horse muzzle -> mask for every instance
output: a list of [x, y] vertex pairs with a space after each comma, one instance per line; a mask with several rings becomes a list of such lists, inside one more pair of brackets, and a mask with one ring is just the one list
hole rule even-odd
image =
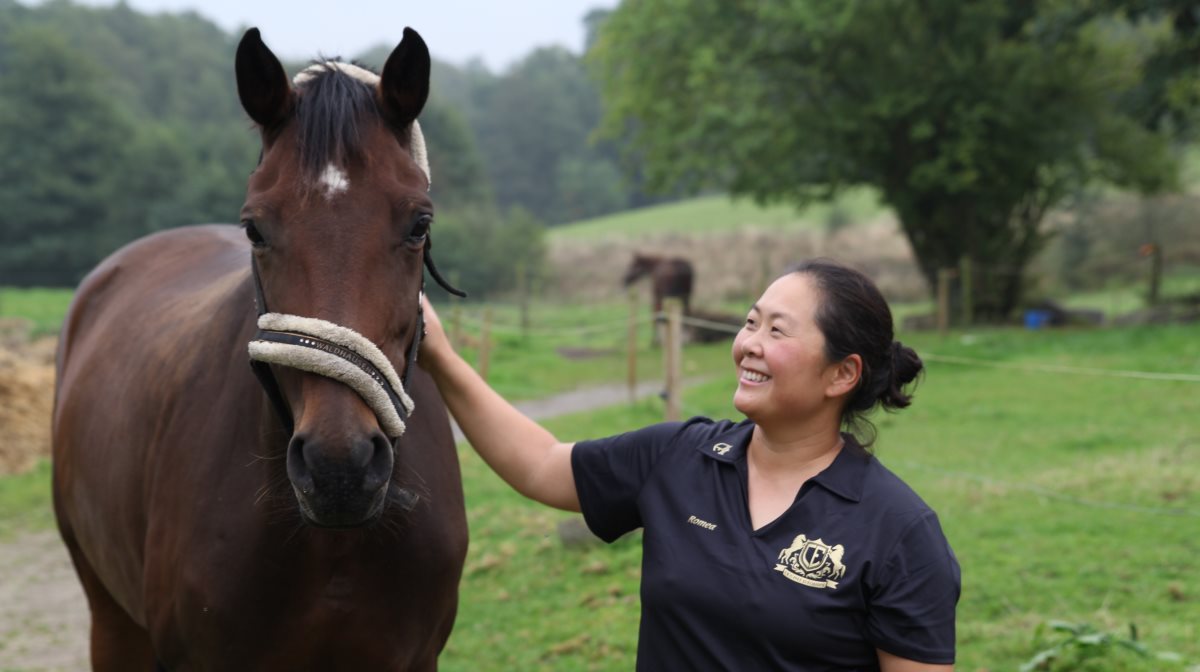
[[286, 467], [300, 510], [307, 522], [318, 527], [341, 528], [357, 527], [372, 522], [383, 510], [389, 488], [394, 459], [391, 442], [376, 431], [370, 436], [351, 441], [340, 441], [334, 446], [314, 435], [299, 433], [292, 437], [287, 452]]

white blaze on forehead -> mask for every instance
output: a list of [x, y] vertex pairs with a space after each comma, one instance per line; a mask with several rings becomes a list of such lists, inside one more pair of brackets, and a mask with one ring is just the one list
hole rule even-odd
[[[376, 73], [354, 64], [332, 61], [326, 61], [322, 63], [314, 63], [295, 75], [292, 82], [296, 86], [301, 86], [324, 70], [331, 69], [336, 69], [347, 75], [372, 87], [378, 87], [381, 77]], [[428, 180], [431, 185], [431, 174], [424, 137], [419, 122], [415, 119], [411, 125], [411, 146], [410, 153]]]
[[320, 183], [325, 187], [325, 194], [327, 198], [331, 198], [338, 194], [346, 191], [349, 187], [349, 181], [346, 173], [330, 162], [320, 176]]

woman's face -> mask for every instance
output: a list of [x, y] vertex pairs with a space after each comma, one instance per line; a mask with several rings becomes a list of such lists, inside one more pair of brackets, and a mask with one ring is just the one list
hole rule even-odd
[[813, 319], [821, 295], [807, 274], [790, 273], [772, 283], [750, 310], [745, 324], [734, 340], [732, 353], [738, 374], [738, 385], [733, 401], [739, 411], [760, 425], [778, 418], [784, 421], [801, 421], [811, 418], [831, 401], [827, 394], [835, 380], [837, 365], [827, 361], [824, 353], [825, 339]]

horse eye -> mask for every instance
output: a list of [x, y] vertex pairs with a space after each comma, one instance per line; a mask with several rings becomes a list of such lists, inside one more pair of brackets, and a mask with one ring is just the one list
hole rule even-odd
[[423, 214], [418, 216], [413, 225], [409, 235], [409, 240], [413, 242], [423, 242], [428, 235], [433, 219], [431, 215], [427, 214]]
[[265, 246], [266, 242], [252, 220], [247, 219], [242, 221], [242, 225], [245, 230], [246, 235], [254, 247], [260, 247]]

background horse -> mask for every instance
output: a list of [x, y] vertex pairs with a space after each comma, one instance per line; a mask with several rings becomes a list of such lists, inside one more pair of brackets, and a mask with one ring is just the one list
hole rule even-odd
[[661, 312], [664, 298], [678, 298], [682, 300], [684, 315], [688, 314], [694, 274], [691, 263], [686, 259], [679, 257], [669, 257], [639, 254], [635, 253], [632, 261], [623, 278], [623, 283], [626, 288], [644, 276], [649, 275], [651, 279], [653, 300], [653, 312]]
[[[662, 311], [665, 298], [679, 298], [682, 304], [683, 314], [688, 315], [690, 311], [690, 298], [693, 286], [693, 269], [689, 260], [679, 257], [666, 257], [635, 253], [632, 261], [623, 278], [624, 286], [628, 287], [644, 276], [650, 276], [652, 291], [652, 312], [655, 316]], [[658, 343], [662, 338], [659, 332], [663, 330], [661, 326], [652, 330], [652, 343]]]
[[[106, 260], [82, 282], [65, 322], [60, 343], [54, 424], [54, 503], [59, 525], [92, 609], [91, 654], [95, 670], [201, 670], [432, 670], [452, 627], [467, 538], [461, 479], [447, 414], [431, 380], [413, 361], [422, 327], [419, 300], [432, 216], [428, 171], [416, 118], [428, 97], [430, 57], [422, 38], [408, 28], [380, 75], [332, 63], [310, 68], [291, 86], [280, 63], [252, 29], [237, 47], [236, 78], [243, 107], [262, 132], [261, 162], [249, 179], [241, 229], [217, 225], [172, 230], [133, 243]], [[247, 365], [248, 346], [268, 393], [261, 388]]]

